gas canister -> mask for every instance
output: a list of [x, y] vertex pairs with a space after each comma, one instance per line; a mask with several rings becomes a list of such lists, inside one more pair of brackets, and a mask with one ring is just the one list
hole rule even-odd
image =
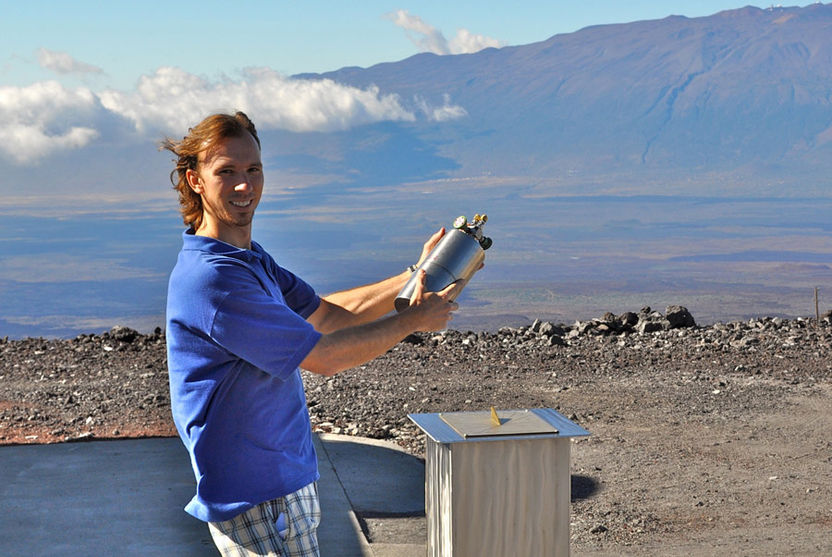
[[418, 280], [419, 270], [424, 269], [426, 273], [425, 291], [434, 292], [440, 291], [460, 279], [468, 280], [479, 268], [484, 260], [484, 251], [491, 247], [492, 239], [483, 235], [483, 228], [488, 219], [486, 214], [477, 214], [470, 221], [464, 216], [460, 216], [454, 221], [452, 229], [447, 232], [414, 273], [396, 297], [395, 308], [399, 312], [408, 307]]

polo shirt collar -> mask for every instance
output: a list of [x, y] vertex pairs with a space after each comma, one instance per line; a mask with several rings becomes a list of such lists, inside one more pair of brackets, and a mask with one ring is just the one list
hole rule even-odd
[[263, 251], [261, 246], [252, 240], [252, 250], [241, 248], [214, 238], [194, 234], [192, 229], [188, 229], [183, 232], [183, 250], [203, 251], [211, 254], [227, 256], [248, 262], [260, 259]]

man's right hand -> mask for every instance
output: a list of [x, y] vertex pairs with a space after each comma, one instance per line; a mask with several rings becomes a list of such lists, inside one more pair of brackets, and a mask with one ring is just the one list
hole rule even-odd
[[425, 292], [426, 274], [425, 270], [420, 270], [418, 278], [411, 297], [409, 310], [417, 313], [419, 317], [417, 331], [426, 332], [442, 330], [446, 328], [448, 323], [453, 317], [452, 313], [458, 309], [458, 304], [454, 301], [465, 285], [465, 280], [458, 280], [439, 292]]
[[430, 332], [445, 329], [452, 318], [452, 313], [459, 308], [454, 300], [466, 284], [462, 280], [455, 282], [439, 292], [425, 292], [426, 275], [424, 270], [419, 270], [420, 275], [411, 298], [410, 307], [399, 313], [365, 324], [337, 329], [322, 336], [303, 361], [301, 367], [311, 372], [323, 375], [332, 375], [338, 372], [364, 363], [384, 353], [412, 332]]

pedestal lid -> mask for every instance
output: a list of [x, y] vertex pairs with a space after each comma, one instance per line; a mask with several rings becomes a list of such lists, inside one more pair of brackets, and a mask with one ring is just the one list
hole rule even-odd
[[499, 427], [495, 422], [490, 411], [449, 412], [417, 414], [410, 414], [407, 416], [435, 442], [448, 443], [487, 441], [501, 441], [511, 439], [578, 437], [591, 435], [588, 431], [565, 417], [554, 409], [497, 410], [496, 414], [500, 421]]

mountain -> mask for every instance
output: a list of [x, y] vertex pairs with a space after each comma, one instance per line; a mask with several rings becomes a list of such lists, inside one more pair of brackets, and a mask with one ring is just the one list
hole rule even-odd
[[[398, 62], [295, 77], [326, 79], [363, 88], [376, 85], [382, 94], [394, 94], [415, 113], [425, 106], [451, 105], [463, 108], [466, 116], [437, 123], [419, 122], [376, 125], [333, 135], [331, 148], [355, 177], [371, 181], [405, 181], [417, 178], [489, 176], [523, 179], [546, 187], [572, 191], [662, 193], [728, 191], [761, 195], [812, 195], [821, 193], [832, 168], [832, 4], [763, 9], [748, 7], [699, 18], [672, 16], [659, 20], [590, 27], [533, 44], [485, 50], [465, 55], [420, 54]], [[401, 176], [390, 170], [401, 166]], [[374, 174], [385, 167], [384, 176]]]

